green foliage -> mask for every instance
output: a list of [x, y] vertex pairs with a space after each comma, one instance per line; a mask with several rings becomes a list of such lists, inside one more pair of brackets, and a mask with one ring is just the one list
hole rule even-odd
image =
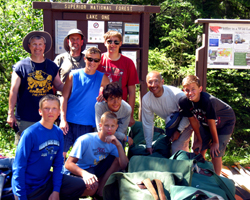
[[250, 113], [250, 92], [249, 88], [250, 74], [248, 70], [223, 69], [217, 70], [208, 70], [207, 92], [208, 92], [219, 98], [233, 107], [236, 114], [237, 122], [237, 127], [244, 127], [249, 125]]
[[206, 18], [231, 19], [249, 19], [250, 15], [250, 3], [249, 1], [241, 0], [215, 0], [211, 1], [207, 0], [190, 0], [188, 1], [194, 5], [195, 5], [196, 9], [202, 14], [202, 18]]
[[[212, 1], [206, 0], [157, 0], [153, 1], [149, 0], [89, 0], [88, 3], [123, 4], [146, 5], [160, 5], [161, 9], [160, 13], [150, 14], [150, 30], [149, 71], [156, 70], [161, 72], [166, 84], [173, 85], [179, 87], [183, 78], [189, 74], [195, 74], [195, 50], [202, 44], [196, 38], [202, 34], [202, 26], [194, 23], [197, 18], [242, 19], [249, 19], [250, 15], [250, 5], [249, 1], [239, 0], [216, 0]], [[14, 1], [0, 0], [0, 49], [0, 134], [0, 151], [9, 154], [13, 153], [15, 148], [13, 149], [14, 133], [6, 123], [8, 107], [8, 98], [12, 65], [28, 55], [22, 48], [22, 38], [29, 32], [33, 30], [42, 30], [42, 10], [32, 9], [32, 0], [24, 0]], [[232, 106], [235, 112], [237, 120], [235, 131], [229, 144], [227, 154], [222, 160], [229, 163], [234, 160], [241, 161], [242, 164], [249, 163], [249, 154], [250, 130], [248, 121], [250, 120], [249, 83], [250, 75], [248, 70], [236, 70], [226, 69], [214, 70], [208, 69], [207, 80], [207, 91]], [[139, 112], [139, 86], [136, 87], [136, 101], [134, 115], [137, 120]], [[156, 116], [155, 121], [155, 126], [164, 128], [165, 121]], [[56, 2], [75, 2], [75, 0], [62, 0]], [[81, 2], [88, 2], [85, 0], [81, 0]]]
[[190, 65], [188, 66], [178, 66], [171, 57], [167, 57], [167, 53], [163, 50], [160, 50], [157, 48], [153, 50], [149, 50], [149, 54], [148, 65], [149, 71], [151, 71], [155, 70], [160, 72], [164, 79], [165, 83], [169, 85], [180, 86], [181, 80], [188, 74], [194, 74], [195, 64], [194, 66], [195, 60], [195, 56], [193, 55], [189, 55]]
[[39, 10], [32, 9], [32, 0], [14, 1], [0, 0], [0, 19], [1, 23], [0, 30], [0, 70], [0, 131], [0, 149], [12, 149], [14, 141], [14, 133], [12, 129], [8, 126], [6, 122], [8, 110], [8, 98], [12, 68], [12, 65], [27, 56], [27, 53], [23, 50], [22, 45], [22, 38], [29, 32], [33, 30], [42, 30], [42, 12]]
[[197, 47], [197, 35], [202, 34], [202, 27], [194, 23], [195, 19], [199, 18], [200, 14], [191, 3], [181, 0], [165, 0], [161, 5], [161, 13], [157, 15], [156, 20], [155, 18], [156, 23], [161, 24], [161, 31], [157, 30], [158, 32], [157, 37], [161, 33], [159, 48], [166, 52], [167, 57], [171, 57], [179, 69], [179, 67], [192, 65], [194, 60], [190, 60], [190, 56], [194, 55], [195, 50]]
[[250, 132], [249, 126], [250, 114], [250, 92], [249, 87], [250, 75], [249, 70], [222, 69], [221, 69], [209, 69], [207, 75], [207, 92], [210, 93], [225, 102], [229, 104], [234, 110], [236, 117], [236, 124], [235, 129], [230, 142], [228, 146], [228, 151], [227, 156], [224, 161], [227, 162], [239, 161], [243, 164], [248, 160], [249, 163], [249, 154]]

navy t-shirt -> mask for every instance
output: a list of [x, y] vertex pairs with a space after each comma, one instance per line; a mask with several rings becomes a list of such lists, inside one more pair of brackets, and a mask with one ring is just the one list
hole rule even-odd
[[58, 66], [53, 62], [47, 58], [43, 63], [36, 63], [31, 61], [30, 58], [26, 58], [20, 61], [13, 66], [13, 69], [21, 79], [21, 81], [17, 97], [16, 113], [15, 115], [17, 120], [21, 120], [35, 122], [39, 121], [41, 118], [38, 112], [39, 106], [39, 100], [44, 96], [48, 94], [53, 94], [52, 84], [58, 72]]
[[233, 110], [229, 105], [217, 98], [205, 92], [201, 92], [200, 95], [200, 100], [197, 102], [193, 102], [189, 100], [186, 96], [182, 97], [179, 101], [179, 105], [182, 111], [184, 117], [190, 117], [195, 116], [200, 122], [204, 127], [208, 127], [208, 119], [214, 119], [216, 123], [217, 128], [219, 128], [223, 127], [226, 123], [231, 122], [235, 120], [235, 115]]

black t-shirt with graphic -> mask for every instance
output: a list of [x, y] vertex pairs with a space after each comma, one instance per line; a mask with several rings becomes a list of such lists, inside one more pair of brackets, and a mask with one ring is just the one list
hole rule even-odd
[[38, 112], [39, 106], [39, 102], [42, 97], [48, 94], [53, 94], [53, 90], [52, 87], [54, 79], [57, 74], [59, 69], [57, 65], [49, 59], [45, 59], [44, 63], [36, 63], [31, 61], [30, 58], [26, 58], [20, 61], [13, 66], [13, 69], [21, 79], [21, 81], [17, 97], [16, 119], [21, 120], [35, 122], [40, 121], [41, 117]]
[[190, 117], [194, 116], [201, 122], [199, 123], [205, 127], [208, 127], [208, 119], [214, 119], [216, 123], [216, 127], [219, 128], [223, 127], [226, 123], [231, 122], [235, 120], [235, 115], [233, 110], [229, 105], [217, 98], [205, 92], [201, 92], [200, 95], [200, 100], [197, 102], [193, 102], [189, 100], [186, 96], [182, 97], [179, 101], [179, 105], [182, 111], [184, 117]]

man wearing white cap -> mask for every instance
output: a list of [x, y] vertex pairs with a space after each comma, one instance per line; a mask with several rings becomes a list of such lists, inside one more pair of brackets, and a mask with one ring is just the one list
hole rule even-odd
[[67, 52], [60, 54], [55, 58], [54, 62], [58, 65], [60, 69], [59, 71], [62, 82], [65, 83], [67, 77], [72, 69], [77, 69], [84, 68], [85, 66], [84, 58], [84, 54], [82, 53], [86, 46], [86, 39], [81, 30], [77, 29], [71, 29], [68, 33], [64, 40], [64, 48]]
[[[19, 141], [22, 131], [34, 123], [42, 119], [38, 112], [39, 106], [39, 100], [44, 96], [48, 94], [53, 94], [52, 86], [54, 86], [56, 90], [62, 91], [63, 87], [63, 84], [60, 79], [58, 71], [59, 69], [57, 65], [49, 59], [45, 58], [44, 54], [48, 52], [51, 48], [52, 44], [52, 40], [51, 36], [48, 32], [42, 31], [33, 31], [28, 33], [23, 40], [23, 48], [32, 55], [20, 61], [13, 66], [13, 70], [9, 98], [9, 106], [7, 122], [16, 132], [15, 141], [16, 146]], [[15, 104], [16, 106], [16, 113], [14, 114]]]

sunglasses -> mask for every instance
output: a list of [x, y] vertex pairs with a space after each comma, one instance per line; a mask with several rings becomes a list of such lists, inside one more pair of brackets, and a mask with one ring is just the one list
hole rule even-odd
[[112, 41], [114, 40], [107, 40], [107, 42], [108, 44], [112, 44], [114, 42], [115, 45], [119, 45], [120, 43], [120, 41], [116, 40]]
[[88, 57], [85, 58], [90, 62], [94, 61], [94, 62], [98, 63], [101, 59], [95, 59]]

